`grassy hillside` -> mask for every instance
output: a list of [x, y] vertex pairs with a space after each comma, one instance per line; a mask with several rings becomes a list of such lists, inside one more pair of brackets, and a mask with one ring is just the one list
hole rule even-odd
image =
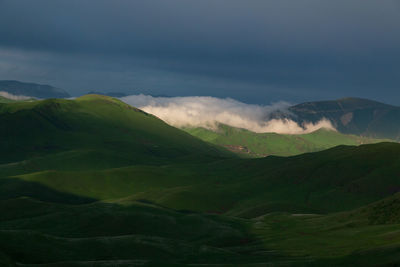
[[[227, 154], [179, 130], [169, 126], [156, 118], [111, 98], [102, 96], [88, 96], [74, 100], [51, 100], [2, 104], [0, 151], [2, 162], [0, 170], [2, 198], [22, 196], [29, 196], [48, 201], [63, 201], [74, 195], [73, 203], [123, 198], [144, 199], [172, 208], [253, 217], [267, 212], [279, 210], [323, 213], [352, 209], [370, 203], [395, 192], [400, 185], [398, 181], [398, 159], [400, 152], [398, 144], [386, 143], [356, 147], [342, 146], [326, 151], [287, 158], [270, 157], [256, 160], [247, 160], [227, 158]], [[317, 135], [332, 133], [321, 131]]]
[[347, 212], [336, 213], [327, 215], [307, 214], [272, 213], [253, 219], [253, 231], [263, 240], [264, 244], [274, 246], [270, 248], [283, 252], [284, 251], [292, 257], [308, 257], [312, 259], [318, 258], [313, 264], [349, 266], [384, 266], [400, 262], [400, 193], [358, 209]]
[[368, 223], [359, 210], [328, 215], [280, 213], [271, 213], [252, 219], [241, 219], [223, 216], [172, 210], [144, 202], [137, 202], [124, 199], [110, 203], [100, 202], [82, 205], [72, 205], [48, 203], [28, 198], [17, 198], [0, 201], [0, 249], [4, 266], [13, 266], [12, 263], [25, 264], [54, 264], [45, 266], [85, 266], [96, 264], [100, 266], [119, 266], [148, 265], [155, 266], [197, 264], [209, 265], [216, 264], [232, 265], [267, 264], [305, 266], [372, 266], [399, 263], [400, 259], [400, 245], [399, 224], [393, 222], [379, 223]]
[[239, 154], [251, 157], [261, 157], [270, 155], [287, 156], [297, 155], [302, 153], [319, 151], [341, 145], [356, 145], [382, 142], [383, 140], [369, 138], [352, 135], [346, 135], [335, 131], [323, 129], [318, 130], [312, 133], [306, 134], [295, 135], [271, 133], [257, 133], [242, 129], [231, 127], [227, 125], [219, 124], [218, 129], [213, 130], [202, 128], [184, 128], [185, 131], [203, 140], [226, 148]]
[[[0, 166], [0, 172], [4, 178], [1, 186], [2, 197], [30, 196], [47, 201], [63, 201], [70, 196], [77, 196], [70, 201], [79, 203], [94, 200], [109, 200], [129, 197], [134, 200], [144, 199], [174, 209], [232, 215], [249, 218], [275, 211], [284, 211], [306, 213], [326, 213], [347, 210], [359, 207], [393, 194], [400, 188], [400, 144], [382, 143], [375, 145], [365, 145], [358, 147], [337, 147], [326, 151], [301, 155], [288, 158], [270, 157], [252, 160], [215, 158], [211, 161], [195, 162], [169, 162], [163, 165], [145, 164], [114, 168], [81, 169], [81, 164], [74, 165], [75, 159], [69, 162], [66, 156], [61, 157], [65, 163], [62, 167], [55, 156], [54, 160], [57, 164], [52, 165], [44, 158]], [[44, 194], [43, 185], [48, 193]]]
[[120, 263], [124, 266], [140, 265], [151, 262], [155, 264], [185, 262], [198, 263], [207, 262], [242, 261], [246, 258], [235, 251], [236, 246], [254, 242], [247, 230], [248, 225], [240, 220], [193, 213], [185, 213], [137, 202], [98, 203], [76, 206], [50, 204], [27, 198], [19, 198], [0, 202], [0, 210], [3, 215], [0, 221], [0, 251], [21, 263], [39, 264], [52, 262], [59, 266], [60, 262], [70, 266], [82, 264], [92, 264], [96, 262], [118, 267]]
[[51, 100], [0, 104], [0, 265], [39, 266], [105, 266], [213, 264], [232, 265], [260, 264], [315, 266], [340, 265], [360, 266], [395, 263], [400, 261], [400, 238], [398, 234], [398, 195], [394, 195], [400, 189], [400, 143], [384, 143], [355, 146], [340, 146], [324, 151], [289, 157], [270, 157], [255, 159], [243, 159], [170, 126], [152, 116], [109, 97], [92, 95], [72, 100]]
[[[102, 167], [118, 166], [142, 162], [154, 162], [176, 158], [205, 155], [218, 155], [218, 149], [170, 126], [153, 116], [141, 111], [110, 97], [93, 95], [88, 95], [74, 100], [52, 99], [40, 101], [8, 103], [0, 104], [0, 163], [14, 162], [58, 153], [56, 157], [51, 156], [52, 166], [57, 163], [53, 160], [59, 160], [60, 164], [64, 164], [63, 156], [72, 158], [82, 165]], [[95, 156], [88, 158], [88, 153]]]

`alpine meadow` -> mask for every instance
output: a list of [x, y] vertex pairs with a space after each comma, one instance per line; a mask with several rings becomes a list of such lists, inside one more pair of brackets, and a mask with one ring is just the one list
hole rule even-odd
[[42, 267], [193, 266], [399, 266], [400, 262], [400, 78], [400, 6], [397, 1], [350, 0], [346, 1], [243, 1], [239, 0], [201, 1], [53, 0], [0, 0], [0, 266]]

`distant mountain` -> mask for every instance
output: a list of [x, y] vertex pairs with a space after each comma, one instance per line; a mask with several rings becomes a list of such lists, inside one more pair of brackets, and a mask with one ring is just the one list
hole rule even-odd
[[33, 97], [38, 98], [66, 98], [70, 96], [65, 90], [48, 85], [44, 85], [32, 83], [27, 83], [18, 81], [8, 80], [0, 80], [0, 91], [6, 92], [15, 95], [20, 95]]
[[358, 98], [344, 98], [339, 100], [328, 101], [308, 102], [290, 107], [289, 110], [292, 114], [288, 115], [279, 114], [276, 116], [287, 116], [300, 123], [307, 122], [317, 122], [323, 118], [327, 118], [333, 123], [337, 130], [342, 133], [359, 135], [376, 138], [388, 138], [396, 140], [400, 140], [400, 107], [385, 104], [370, 100]]
[[194, 128], [184, 128], [185, 131], [205, 141], [224, 147], [229, 150], [239, 154], [251, 157], [263, 157], [271, 155], [280, 156], [291, 156], [309, 152], [315, 152], [341, 145], [357, 145], [381, 142], [385, 140], [380, 139], [376, 139], [341, 133], [336, 131], [325, 129], [320, 129], [314, 132], [306, 134], [295, 134], [259, 133], [252, 132], [245, 129], [237, 128], [222, 124], [219, 124], [217, 129], [213, 130], [200, 127]]

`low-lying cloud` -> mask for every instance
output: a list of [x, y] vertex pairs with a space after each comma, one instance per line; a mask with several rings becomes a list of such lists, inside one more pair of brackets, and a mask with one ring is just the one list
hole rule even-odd
[[21, 95], [15, 95], [4, 91], [0, 91], [0, 96], [11, 100], [28, 100], [33, 98], [33, 97]]
[[178, 127], [203, 127], [216, 130], [219, 123], [239, 128], [243, 128], [254, 132], [261, 133], [272, 132], [286, 134], [300, 134], [313, 132], [321, 128], [335, 129], [329, 120], [323, 119], [316, 123], [305, 123], [301, 125], [294, 121], [287, 118], [281, 119], [271, 118], [272, 112], [279, 112], [285, 114], [291, 114], [288, 110], [290, 104], [286, 102], [280, 102], [265, 106], [249, 104], [243, 103], [230, 98], [223, 99], [212, 97], [202, 97], [198, 96], [188, 97], [154, 97], [146, 95], [133, 95], [121, 98], [121, 100], [146, 112], [155, 115], [169, 124]]

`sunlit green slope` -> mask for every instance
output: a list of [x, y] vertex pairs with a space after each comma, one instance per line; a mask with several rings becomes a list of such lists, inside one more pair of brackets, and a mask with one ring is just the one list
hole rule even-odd
[[[0, 170], [4, 178], [0, 180], [1, 198], [29, 196], [48, 201], [85, 203], [97, 200], [108, 201], [123, 198], [134, 200], [145, 200], [173, 209], [222, 214], [251, 218], [275, 211], [285, 211], [297, 213], [326, 213], [347, 210], [365, 205], [395, 193], [400, 186], [400, 144], [382, 143], [375, 145], [365, 145], [358, 147], [337, 147], [327, 151], [301, 155], [289, 158], [268, 157], [254, 160], [222, 159], [205, 162], [179, 162], [162, 165], [135, 165], [124, 167], [106, 169], [76, 170], [66, 170], [64, 166], [54, 165], [52, 169], [43, 162], [27, 161], [13, 165], [2, 165]], [[37, 169], [40, 165], [44, 170]]]
[[381, 142], [385, 140], [374, 139], [352, 135], [343, 134], [336, 131], [325, 129], [321, 129], [308, 134], [300, 134], [292, 135], [288, 134], [266, 133], [256, 133], [243, 129], [232, 127], [227, 125], [219, 124], [217, 129], [213, 130], [204, 128], [184, 128], [185, 131], [203, 140], [226, 148], [239, 154], [251, 157], [261, 157], [271, 155], [288, 156], [302, 154], [302, 153], [319, 151], [340, 145], [356, 145]]
[[210, 265], [283, 265], [318, 266], [337, 265], [362, 266], [399, 263], [400, 251], [398, 193], [400, 186], [400, 143], [384, 143], [355, 146], [339, 146], [328, 150], [289, 157], [270, 157], [254, 159], [243, 159], [170, 126], [154, 117], [112, 98], [100, 96], [87, 96], [74, 100], [51, 100], [0, 104], [0, 265], [5, 266], [111, 266], [154, 265], [158, 266], [195, 264]]
[[[155, 117], [130, 106], [110, 97], [94, 95], [89, 95], [73, 100], [55, 99], [27, 102], [4, 103], [0, 104], [0, 164], [53, 155], [47, 159], [51, 166], [63, 165], [67, 168], [91, 166], [101, 168], [124, 165], [141, 162], [145, 164], [182, 157], [198, 156], [205, 155], [212, 156], [220, 154], [216, 148], [168, 125]], [[76, 165], [68, 163], [70, 158]]]

